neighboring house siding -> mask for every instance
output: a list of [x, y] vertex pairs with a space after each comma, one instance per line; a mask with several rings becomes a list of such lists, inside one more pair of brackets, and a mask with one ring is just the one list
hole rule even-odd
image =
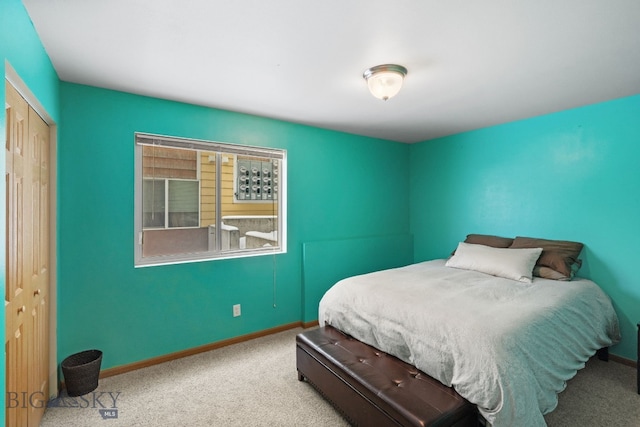
[[[216, 162], [210, 158], [216, 154], [204, 151], [200, 152], [199, 167], [196, 153], [186, 150], [167, 149], [162, 147], [156, 147], [144, 146], [143, 151], [143, 173], [145, 177], [158, 177], [180, 179], [200, 179], [201, 199], [200, 226], [204, 228], [215, 223], [215, 198]], [[236, 164], [236, 155], [224, 154], [228, 160], [222, 163], [222, 192], [223, 196], [222, 207], [223, 215], [231, 215], [235, 216], [244, 215], [277, 215], [277, 204], [266, 201], [258, 201], [236, 202], [234, 198], [234, 168]]]

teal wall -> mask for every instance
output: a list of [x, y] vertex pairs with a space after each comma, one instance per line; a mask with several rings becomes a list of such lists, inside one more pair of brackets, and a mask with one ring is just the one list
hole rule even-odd
[[[58, 108], [59, 101], [58, 96], [59, 84], [57, 76], [25, 10], [20, 0], [0, 0], [0, 75], [4, 77], [6, 73], [6, 63], [9, 63], [38, 99], [48, 114], [57, 124], [59, 115]], [[4, 242], [0, 247], [0, 280], [0, 291], [4, 296], [6, 280], [4, 273], [6, 266], [6, 245]], [[3, 184], [0, 188], [0, 224], [6, 224], [6, 190]], [[0, 354], [0, 395], [5, 396], [5, 359], [3, 350]], [[0, 135], [6, 135], [5, 115], [3, 111], [0, 115]], [[4, 177], [6, 159], [5, 152], [3, 148], [0, 152], [0, 167]], [[4, 225], [0, 229], [0, 240], [6, 242], [6, 231]], [[5, 87], [3, 81], [0, 87], [0, 100], [5, 100]], [[5, 327], [5, 315], [0, 317], [0, 329], [4, 335]], [[0, 405], [0, 420], [5, 420], [5, 407]]]
[[415, 144], [410, 147], [411, 169], [411, 230], [414, 236], [414, 261], [446, 257], [468, 233], [481, 233], [508, 236], [525, 236], [580, 241], [586, 245], [582, 255], [584, 264], [579, 274], [597, 282], [612, 299], [620, 320], [623, 341], [611, 349], [613, 354], [636, 360], [636, 325], [640, 318], [640, 281], [637, 269], [637, 240], [640, 236], [640, 99], [639, 95]]
[[302, 263], [303, 277], [303, 321], [318, 320], [318, 305], [325, 292], [341, 279], [378, 270], [393, 268], [411, 264], [413, 257], [413, 240], [411, 234], [398, 234], [394, 235], [377, 236], [355, 239], [322, 240], [303, 243], [303, 259]]
[[[407, 234], [409, 229], [408, 145], [363, 137], [251, 116], [68, 83], [61, 83], [62, 126], [60, 131], [58, 188], [59, 202], [59, 322], [58, 359], [87, 348], [98, 348], [104, 351], [103, 367], [107, 368], [137, 361], [302, 320], [304, 308], [302, 282], [302, 246], [304, 242], [358, 238], [381, 235]], [[134, 268], [134, 135], [135, 131], [287, 149], [288, 159], [288, 254], [141, 268]], [[242, 304], [242, 317], [232, 318], [232, 304]], [[316, 303], [314, 313], [305, 313], [309, 320], [317, 319]], [[354, 259], [364, 256], [354, 252]], [[405, 261], [411, 262], [412, 252]]]

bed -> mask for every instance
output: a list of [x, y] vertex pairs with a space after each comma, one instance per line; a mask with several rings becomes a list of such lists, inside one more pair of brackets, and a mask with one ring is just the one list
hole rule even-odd
[[[365, 343], [397, 357], [456, 390], [460, 395], [477, 406], [480, 413], [492, 427], [546, 426], [543, 415], [556, 408], [558, 395], [586, 361], [598, 351], [619, 341], [618, 320], [609, 298], [594, 282], [574, 276], [582, 244], [570, 256], [552, 257], [558, 241], [518, 238], [492, 246], [475, 243], [472, 235], [458, 246], [452, 257], [352, 277], [339, 281], [326, 292], [319, 303], [319, 324], [332, 326]], [[564, 266], [554, 263], [561, 258]]]

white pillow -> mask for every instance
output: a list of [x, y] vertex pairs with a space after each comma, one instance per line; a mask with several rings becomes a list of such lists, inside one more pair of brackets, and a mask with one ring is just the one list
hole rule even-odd
[[469, 270], [473, 270], [496, 276], [515, 280], [528, 283], [532, 283], [532, 271], [543, 249], [541, 248], [521, 248], [517, 249], [503, 248], [495, 248], [483, 245], [460, 242], [453, 256], [446, 262], [445, 266]]

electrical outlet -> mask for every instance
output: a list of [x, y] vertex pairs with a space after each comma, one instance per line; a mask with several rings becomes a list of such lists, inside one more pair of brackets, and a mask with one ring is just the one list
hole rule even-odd
[[236, 317], [240, 316], [241, 314], [241, 306], [240, 304], [237, 304], [233, 305], [233, 316]]

